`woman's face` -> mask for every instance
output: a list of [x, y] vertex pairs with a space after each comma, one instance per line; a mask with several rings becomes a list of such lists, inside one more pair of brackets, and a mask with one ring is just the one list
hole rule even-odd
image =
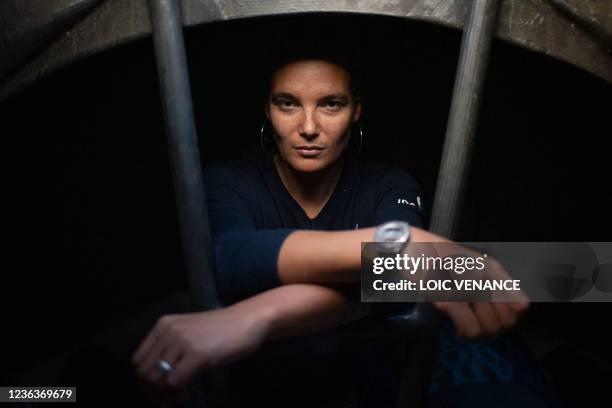
[[348, 142], [350, 125], [359, 119], [361, 112], [361, 105], [355, 101], [350, 91], [350, 74], [342, 67], [333, 63], [321, 60], [301, 60], [284, 65], [273, 74], [269, 98], [266, 105], [266, 113], [272, 124], [280, 156], [296, 171], [305, 172], [314, 172], [323, 170], [338, 159]]

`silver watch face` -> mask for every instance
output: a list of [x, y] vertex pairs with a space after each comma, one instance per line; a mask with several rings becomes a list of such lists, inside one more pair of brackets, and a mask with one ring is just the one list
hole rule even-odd
[[376, 230], [374, 240], [378, 243], [378, 247], [385, 252], [396, 252], [403, 248], [403, 247], [408, 240], [410, 234], [409, 223], [402, 221], [392, 221], [381, 225]]

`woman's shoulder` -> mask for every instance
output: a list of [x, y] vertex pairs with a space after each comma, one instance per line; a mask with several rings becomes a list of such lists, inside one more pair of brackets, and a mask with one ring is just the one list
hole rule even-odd
[[204, 167], [204, 179], [206, 183], [220, 183], [235, 186], [252, 186], [254, 182], [261, 181], [266, 168], [265, 158], [253, 157], [254, 158], [236, 159], [227, 161], [211, 162]]
[[370, 183], [376, 183], [376, 185], [391, 183], [397, 183], [418, 185], [416, 181], [409, 170], [402, 166], [395, 164], [385, 163], [368, 159], [352, 159], [351, 164], [353, 171], [357, 174], [359, 178]]
[[204, 170], [204, 174], [217, 173], [221, 173], [241, 175], [258, 175], [268, 166], [270, 159], [266, 157], [258, 156], [249, 156], [244, 158], [210, 162], [205, 165]]

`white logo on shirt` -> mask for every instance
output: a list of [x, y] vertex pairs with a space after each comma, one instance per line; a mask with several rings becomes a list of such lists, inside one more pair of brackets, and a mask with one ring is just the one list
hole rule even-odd
[[400, 204], [405, 204], [413, 206], [417, 206], [416, 205], [414, 202], [411, 202], [405, 199], [398, 199], [397, 203]]
[[418, 206], [419, 209], [422, 209], [421, 200], [420, 196], [417, 196], [416, 201], [417, 199], [417, 204], [414, 203], [405, 199], [398, 199], [397, 202], [399, 204], [404, 204], [416, 207]]

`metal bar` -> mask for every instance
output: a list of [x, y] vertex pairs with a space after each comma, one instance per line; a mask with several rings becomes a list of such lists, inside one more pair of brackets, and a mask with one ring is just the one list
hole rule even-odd
[[463, 204], [466, 184], [473, 146], [490, 48], [494, 33], [497, 10], [497, 0], [473, 0], [468, 23], [464, 30], [452, 100], [435, 195], [430, 229], [436, 233], [451, 238], [455, 238], [458, 221], [457, 216], [460, 212]]
[[168, 140], [178, 215], [185, 263], [194, 310], [204, 310], [219, 307], [213, 272], [211, 240], [197, 136], [195, 126], [185, 49], [182, 31], [182, 22], [179, 0], [148, 0], [159, 79]]

